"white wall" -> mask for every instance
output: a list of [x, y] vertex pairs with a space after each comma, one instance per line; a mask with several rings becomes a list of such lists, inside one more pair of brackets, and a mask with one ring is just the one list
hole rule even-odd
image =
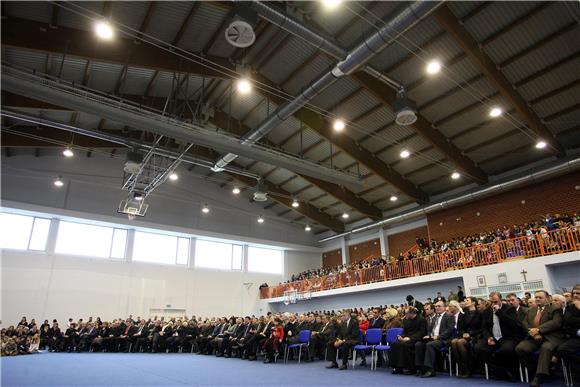
[[284, 278], [280, 275], [219, 271], [133, 262], [116, 262], [102, 259], [15, 251], [2, 251], [2, 319], [4, 325], [18, 322], [22, 314], [38, 320], [56, 318], [64, 322], [68, 317], [83, 318], [100, 316], [105, 319], [135, 315], [148, 316], [150, 308], [164, 308], [168, 306], [186, 309], [188, 315], [208, 316], [225, 315], [241, 315], [262, 313], [260, 309], [258, 288], [261, 283], [278, 283]]
[[287, 250], [285, 254], [285, 280], [289, 280], [293, 274], [297, 274], [310, 269], [314, 269], [322, 267], [322, 255], [320, 251], [313, 252], [305, 251]]
[[[527, 259], [518, 259], [498, 264], [432, 274], [344, 288], [314, 292], [310, 300], [299, 301], [295, 304], [285, 305], [283, 297], [267, 300], [273, 310], [300, 312], [312, 310], [322, 310], [357, 307], [364, 307], [389, 304], [399, 304], [404, 302], [406, 295], [411, 294], [422, 301], [427, 297], [432, 297], [440, 290], [445, 297], [452, 288], [455, 292], [458, 285], [463, 286], [466, 295], [473, 295], [479, 297], [486, 297], [490, 291], [497, 290], [504, 294], [512, 291], [522, 295], [524, 291], [542, 288], [551, 293], [559, 292], [563, 286], [569, 289], [573, 284], [580, 283], [580, 251]], [[507, 283], [499, 284], [498, 273], [506, 273]], [[477, 278], [481, 276], [485, 277], [485, 286], [479, 286]], [[526, 273], [526, 282], [521, 273], [524, 269]]]

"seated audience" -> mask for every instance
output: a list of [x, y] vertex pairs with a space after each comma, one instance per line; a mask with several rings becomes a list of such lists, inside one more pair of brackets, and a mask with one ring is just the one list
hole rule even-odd
[[[347, 369], [348, 358], [353, 346], [359, 344], [359, 326], [356, 313], [345, 312], [342, 318], [342, 322], [339, 327], [334, 341], [327, 344], [328, 353], [328, 357], [332, 363], [326, 368], [338, 368], [343, 371]], [[340, 351], [342, 356], [342, 363], [339, 367], [336, 361], [337, 351]]]
[[421, 341], [423, 337], [427, 334], [427, 321], [421, 316], [416, 308], [412, 307], [407, 307], [405, 311], [405, 315], [403, 319], [403, 333], [398, 337], [396, 342], [392, 343], [389, 355], [389, 362], [393, 370], [393, 374], [399, 374], [404, 373], [409, 375], [416, 374], [415, 357], [414, 352], [416, 343]]

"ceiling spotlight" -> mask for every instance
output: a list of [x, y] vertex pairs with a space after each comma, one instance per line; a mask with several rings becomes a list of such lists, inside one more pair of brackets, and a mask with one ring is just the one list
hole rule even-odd
[[494, 107], [490, 110], [489, 115], [490, 117], [495, 118], [501, 116], [503, 112], [501, 108], [497, 107]]
[[68, 146], [62, 153], [65, 157], [69, 158], [74, 156], [74, 153]]
[[174, 181], [178, 180], [179, 176], [174, 172], [170, 174], [169, 177], [170, 180]]
[[461, 175], [456, 171], [455, 171], [451, 174], [451, 178], [455, 180], [459, 179]]
[[393, 105], [393, 109], [396, 116], [395, 121], [398, 125], [402, 126], [406, 126], [411, 125], [416, 122], [417, 118], [417, 107], [416, 102], [407, 97], [405, 89], [401, 88], [397, 93], [396, 99]]
[[205, 214], [207, 214], [211, 211], [210, 210], [207, 204], [203, 204], [205, 205], [203, 206], [201, 211]]
[[237, 89], [240, 94], [245, 95], [249, 93], [252, 89], [252, 87], [251, 83], [248, 79], [244, 78], [240, 78], [237, 83]]
[[408, 158], [410, 155], [410, 151], [406, 150], [408, 149], [403, 149], [400, 153], [400, 157], [403, 158]]
[[65, 184], [64, 183], [61, 177], [59, 176], [54, 182], [53, 184], [57, 187], [61, 187]]
[[98, 22], [95, 26], [95, 32], [98, 38], [105, 40], [110, 40], [113, 38], [114, 32], [113, 34], [113, 29], [109, 23], [102, 21]]
[[397, 201], [398, 199], [399, 198], [395, 195], [391, 195], [390, 197], [390, 201], [393, 202]]
[[305, 231], [307, 232], [311, 231], [311, 227], [308, 225], [305, 226]]
[[241, 192], [239, 188], [238, 187], [234, 187], [232, 191], [232, 193], [237, 195], [238, 194]]
[[442, 67], [440, 62], [436, 60], [432, 60], [434, 61], [429, 62], [426, 68], [427, 73], [433, 75], [438, 73], [441, 69], [441, 67]]
[[349, 218], [349, 214], [345, 212], [342, 214], [342, 218], [344, 219], [348, 219]]
[[143, 199], [143, 194], [139, 192], [134, 192], [133, 197], [134, 199], [138, 201], [142, 201]]
[[293, 200], [292, 204], [291, 204], [293, 208], [298, 208], [300, 204], [299, 205], [299, 201], [297, 199], [293, 199]]
[[264, 218], [260, 215], [257, 220], [257, 222], [261, 224], [264, 223]]
[[546, 142], [542, 140], [538, 140], [538, 141], [535, 145], [536, 148], [538, 149], [542, 149], [546, 148], [547, 144]]
[[336, 9], [342, 2], [342, 0], [322, 0], [322, 3], [326, 9], [331, 10]]
[[344, 121], [340, 119], [336, 119], [333, 125], [334, 130], [338, 132], [344, 130], [345, 126], [346, 126]]

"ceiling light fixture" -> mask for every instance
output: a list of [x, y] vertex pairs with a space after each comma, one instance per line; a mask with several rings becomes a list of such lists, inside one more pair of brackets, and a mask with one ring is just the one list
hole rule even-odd
[[456, 171], [455, 171], [451, 174], [451, 178], [455, 180], [459, 179], [461, 175]]
[[143, 194], [138, 192], [134, 192], [133, 197], [134, 199], [138, 201], [142, 201], [143, 199]]
[[170, 174], [169, 177], [170, 180], [174, 181], [178, 180], [179, 177], [177, 173], [174, 172]]
[[264, 218], [260, 215], [257, 220], [257, 222], [261, 224], [264, 223]]
[[397, 201], [398, 199], [399, 198], [395, 195], [391, 195], [390, 197], [390, 201], [393, 202]]
[[237, 89], [240, 94], [245, 95], [249, 93], [252, 89], [252, 85], [248, 78], [240, 78], [237, 82]]
[[308, 232], [312, 231], [311, 230], [311, 227], [308, 225], [305, 226], [305, 231]]
[[404, 159], [409, 157], [410, 155], [410, 151], [406, 150], [408, 149], [403, 149], [400, 153], [400, 157]]
[[342, 218], [344, 219], [348, 219], [349, 218], [349, 214], [345, 212], [342, 214]]
[[490, 110], [489, 115], [490, 117], [495, 118], [500, 116], [503, 114], [503, 110], [500, 108], [498, 107], [494, 107]]
[[67, 147], [62, 153], [65, 157], [69, 158], [74, 156], [74, 153], [70, 147]]
[[291, 204], [293, 208], [298, 208], [299, 206], [300, 205], [298, 200], [297, 199], [293, 199], [292, 204]]
[[400, 88], [397, 92], [397, 96], [393, 105], [393, 109], [396, 116], [395, 121], [398, 125], [402, 126], [406, 126], [411, 125], [417, 121], [417, 107], [416, 102], [407, 97], [406, 91], [404, 88]]
[[334, 130], [338, 132], [344, 130], [345, 126], [346, 126], [344, 121], [340, 119], [336, 119], [334, 122], [333, 127]]
[[431, 60], [433, 61], [429, 62], [426, 68], [426, 70], [428, 74], [433, 75], [439, 73], [442, 67], [440, 62], [436, 60]]
[[536, 148], [538, 149], [542, 149], [546, 148], [547, 144], [546, 142], [542, 140], [538, 140], [536, 144], [535, 145]]
[[236, 195], [240, 193], [241, 192], [239, 188], [238, 187], [234, 187], [232, 190], [232, 193]]
[[58, 176], [58, 177], [54, 182], [53, 184], [57, 187], [61, 187], [65, 184], [64, 183], [61, 176]]
[[326, 9], [331, 10], [333, 10], [337, 8], [342, 2], [342, 0], [322, 0], [322, 3]]
[[95, 26], [95, 32], [98, 38], [105, 40], [110, 40], [114, 37], [113, 29], [109, 23], [104, 21], [99, 21]]
[[205, 214], [207, 214], [211, 211], [210, 210], [207, 204], [203, 204], [205, 205], [203, 206], [201, 211]]

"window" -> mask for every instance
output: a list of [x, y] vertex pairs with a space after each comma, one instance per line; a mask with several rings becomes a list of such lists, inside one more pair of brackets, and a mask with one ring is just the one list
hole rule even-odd
[[127, 231], [122, 229], [116, 229], [109, 227], [77, 223], [65, 221], [60, 221], [55, 250], [55, 253], [96, 257], [103, 258], [123, 258], [125, 254], [125, 248]]
[[136, 231], [135, 234], [133, 252], [133, 261], [167, 264], [175, 264], [186, 265], [188, 261], [189, 251], [189, 239], [166, 235]]
[[226, 270], [242, 270], [242, 246], [225, 243], [216, 242], [198, 239], [196, 242], [195, 253], [195, 266], [198, 267]]
[[29, 216], [5, 213], [0, 213], [0, 247], [3, 248], [25, 250], [29, 250], [44, 251], [46, 248], [46, 244], [51, 223], [50, 219], [40, 218]]
[[248, 272], [257, 272], [275, 274], [283, 274], [283, 251], [277, 250], [253, 247], [249, 246], [248, 249]]

